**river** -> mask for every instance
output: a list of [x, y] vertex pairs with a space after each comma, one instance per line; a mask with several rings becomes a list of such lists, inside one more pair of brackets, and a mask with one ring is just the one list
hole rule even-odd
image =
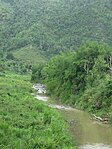
[[70, 132], [76, 143], [79, 148], [80, 149], [112, 149], [112, 127], [108, 124], [103, 124], [94, 120], [92, 120], [91, 116], [87, 113], [83, 111], [79, 110], [66, 106], [65, 106], [58, 104], [53, 104], [48, 102], [48, 98], [49, 97], [45, 96], [46, 91], [44, 85], [38, 84], [37, 84], [32, 87], [37, 91], [37, 93], [35, 97], [36, 98], [39, 100], [46, 102], [47, 102], [48, 106], [49, 106], [52, 108], [56, 108], [62, 115], [65, 120], [69, 125], [69, 128]]

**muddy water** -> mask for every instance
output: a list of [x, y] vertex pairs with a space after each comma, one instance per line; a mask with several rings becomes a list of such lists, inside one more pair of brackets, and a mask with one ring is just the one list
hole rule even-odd
[[112, 127], [108, 125], [99, 123], [95, 121], [93, 121], [88, 113], [82, 111], [76, 110], [69, 111], [61, 110], [61, 112], [63, 116], [68, 123], [69, 123], [70, 127], [70, 131], [73, 137], [76, 141], [80, 147], [80, 149], [112, 149]]
[[[103, 124], [99, 122], [94, 121], [92, 120], [90, 115], [87, 113], [86, 112], [71, 108], [71, 107], [64, 106], [59, 104], [53, 104], [48, 102], [48, 106], [58, 109], [61, 113], [66, 122], [70, 125], [69, 126], [70, 132], [75, 141], [80, 149], [112, 149], [112, 127], [109, 125]], [[44, 86], [43, 87], [40, 83], [38, 86], [38, 84], [32, 87], [37, 90], [37, 94], [35, 98], [36, 98], [39, 100], [45, 101], [47, 102], [49, 98], [42, 94], [45, 93], [46, 93]]]

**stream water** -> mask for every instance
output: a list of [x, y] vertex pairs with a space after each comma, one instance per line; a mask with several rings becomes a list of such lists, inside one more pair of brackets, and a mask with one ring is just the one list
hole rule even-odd
[[[96, 121], [92, 120], [91, 116], [87, 113], [86, 112], [71, 108], [72, 107], [62, 106], [64, 105], [53, 104], [48, 102], [48, 106], [58, 109], [61, 113], [63, 117], [69, 124], [69, 129], [72, 136], [77, 144], [79, 148], [80, 149], [112, 149], [112, 128], [110, 125], [104, 124], [101, 123]], [[45, 102], [49, 101], [48, 100], [48, 97], [44, 95], [46, 92], [45, 88], [44, 86], [40, 84], [37, 84], [32, 87], [37, 91], [37, 95], [34, 97]]]

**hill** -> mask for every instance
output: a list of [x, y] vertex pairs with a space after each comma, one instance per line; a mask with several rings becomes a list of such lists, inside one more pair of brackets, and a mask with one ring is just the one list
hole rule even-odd
[[32, 47], [31, 52], [31, 56], [35, 55], [35, 49], [39, 54], [39, 58], [45, 59], [53, 56], [63, 51], [70, 50], [68, 51], [74, 50], [79, 47], [81, 43], [88, 40], [92, 40], [105, 43], [112, 45], [112, 4], [111, 0], [93, 0], [95, 1], [89, 0], [68, 0], [70, 1], [62, 0], [31, 0], [33, 1], [27, 0], [23, 0], [25, 1], [19, 0], [20, 1], [14, 0], [0, 0], [0, 44], [1, 42], [0, 50], [7, 51], [13, 51], [15, 56], [15, 50], [27, 48]]

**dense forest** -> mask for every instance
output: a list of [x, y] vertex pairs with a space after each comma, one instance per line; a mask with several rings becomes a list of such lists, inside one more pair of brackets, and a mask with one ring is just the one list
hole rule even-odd
[[[36, 55], [40, 62], [41, 56], [43, 60], [44, 59], [60, 53], [62, 51], [69, 51], [77, 49], [81, 43], [90, 40], [96, 41], [104, 43], [109, 43], [107, 44], [112, 45], [112, 4], [111, 0], [93, 0], [95, 1], [89, 0], [68, 0], [70, 1], [62, 0], [32, 0], [33, 1], [27, 0], [23, 0], [25, 1], [19, 0], [20, 1], [14, 0], [0, 0], [0, 40], [1, 46], [0, 44], [0, 49], [4, 51], [12, 51], [12, 52], [16, 58], [21, 59], [29, 60], [34, 61], [28, 57]], [[25, 53], [27, 53], [27, 57], [26, 59]]]

